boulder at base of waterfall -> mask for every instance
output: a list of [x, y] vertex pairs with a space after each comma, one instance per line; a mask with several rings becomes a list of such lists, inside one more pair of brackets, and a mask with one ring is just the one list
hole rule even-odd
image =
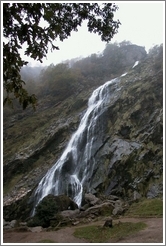
[[92, 206], [96, 205], [99, 201], [99, 198], [98, 198], [94, 195], [90, 193], [86, 193], [84, 196], [85, 203], [87, 203], [91, 206]]
[[78, 208], [78, 205], [68, 197], [64, 195], [55, 196], [51, 194], [49, 194], [41, 200], [41, 202], [37, 205], [36, 210], [34, 217], [31, 218], [28, 223], [28, 226], [37, 226], [48, 227], [52, 224], [50, 223], [53, 219], [55, 221], [54, 225], [59, 223], [62, 219], [62, 215], [61, 217], [60, 212], [61, 211], [69, 209], [70, 210], [74, 210]]
[[112, 212], [114, 208], [113, 204], [109, 202], [104, 202], [104, 203], [97, 205], [91, 207], [84, 211], [81, 211], [78, 217], [90, 218], [94, 218], [93, 219], [98, 216], [111, 216], [112, 214]]

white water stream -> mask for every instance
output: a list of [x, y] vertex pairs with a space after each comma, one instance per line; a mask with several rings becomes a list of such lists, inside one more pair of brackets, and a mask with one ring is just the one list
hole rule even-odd
[[[39, 183], [35, 193], [35, 206], [46, 196], [49, 194], [57, 195], [64, 194], [70, 197], [81, 207], [83, 189], [84, 183], [88, 181], [87, 177], [91, 177], [95, 163], [94, 155], [95, 149], [95, 141], [97, 132], [96, 128], [98, 127], [98, 129], [102, 127], [99, 116], [101, 115], [106, 108], [110, 100], [111, 96], [112, 88], [117, 88], [117, 84], [121, 78], [117, 78], [107, 82], [99, 87], [94, 91], [89, 99], [88, 107], [85, 113], [82, 118], [78, 128], [71, 138], [66, 148], [57, 162], [53, 166], [46, 174]], [[35, 212], [35, 207], [34, 209], [33, 215]]]

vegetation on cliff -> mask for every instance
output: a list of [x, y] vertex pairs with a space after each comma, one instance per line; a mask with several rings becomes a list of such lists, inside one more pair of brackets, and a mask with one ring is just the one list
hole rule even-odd
[[[88, 98], [92, 91], [105, 81], [119, 76], [123, 73], [128, 72], [126, 76], [121, 77], [121, 81], [119, 84], [119, 90], [116, 92], [105, 116], [106, 128], [106, 134], [103, 143], [96, 155], [96, 168], [91, 180], [93, 191], [99, 194], [115, 194], [121, 197], [131, 199], [135, 196], [137, 198], [141, 196], [151, 197], [162, 196], [162, 169], [163, 165], [162, 160], [162, 148], [163, 144], [162, 139], [162, 112], [163, 86], [162, 53], [163, 55], [162, 45], [153, 47], [147, 55], [145, 49], [128, 43], [121, 44], [109, 44], [100, 56], [94, 55], [73, 63], [53, 65], [46, 68], [37, 76], [27, 76], [27, 90], [31, 90], [36, 87], [36, 93], [39, 99], [37, 110], [34, 112], [30, 109], [23, 111], [16, 102], [13, 110], [5, 105], [4, 111], [4, 203], [8, 205], [34, 189], [42, 177], [60, 156], [73, 132], [76, 130], [82, 115], [87, 106]], [[140, 63], [132, 69], [133, 65], [137, 60]], [[25, 71], [22, 71], [22, 76], [25, 76]]]

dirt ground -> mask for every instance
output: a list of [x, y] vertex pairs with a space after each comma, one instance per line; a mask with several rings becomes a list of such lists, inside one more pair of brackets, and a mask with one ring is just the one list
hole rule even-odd
[[[55, 231], [51, 231], [47, 232], [48, 231], [36, 232], [17, 232], [9, 230], [4, 230], [3, 237], [3, 243], [37, 243], [41, 241], [42, 240], [48, 240], [48, 239], [53, 241], [56, 243], [89, 243], [87, 240], [74, 237], [73, 234], [76, 228], [82, 225], [78, 225], [76, 226], [63, 228], [59, 230]], [[147, 224], [147, 227], [143, 230], [130, 236], [128, 236], [124, 238], [119, 239], [118, 241], [114, 241], [110, 239], [107, 243], [163, 243], [163, 219], [161, 218], [123, 218], [123, 217], [117, 220], [113, 220], [113, 224], [119, 221], [124, 222], [136, 222], [134, 223], [141, 221]], [[93, 224], [102, 225], [104, 224], [103, 221], [94, 222]], [[86, 226], [87, 225], [83, 225], [81, 226]]]

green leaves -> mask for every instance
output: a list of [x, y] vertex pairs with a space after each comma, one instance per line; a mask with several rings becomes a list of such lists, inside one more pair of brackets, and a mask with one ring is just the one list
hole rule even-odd
[[[3, 3], [3, 36], [8, 39], [4, 45], [4, 50], [3, 54], [4, 64], [3, 68], [4, 76], [4, 86], [9, 99], [9, 92], [14, 94], [15, 97], [18, 98], [24, 109], [30, 104], [36, 103], [35, 97], [27, 95], [22, 86], [22, 82], [20, 76], [20, 68], [28, 63], [20, 58], [19, 50], [25, 42], [28, 46], [25, 51], [25, 55], [29, 56], [35, 60], [42, 62], [43, 57], [46, 57], [48, 52], [48, 48], [51, 44], [51, 50], [58, 49], [60, 48], [55, 45], [56, 38], [58, 38], [62, 41], [70, 36], [72, 30], [77, 31], [77, 27], [80, 26], [83, 20], [88, 20], [87, 28], [91, 32], [98, 33], [101, 37], [101, 41], [110, 41], [112, 37], [116, 34], [120, 24], [119, 20], [117, 21], [113, 21], [114, 13], [118, 8], [115, 4], [109, 3], [102, 4], [92, 3]], [[47, 23], [47, 27], [42, 26], [40, 21], [44, 21]], [[4, 100], [5, 104], [8, 100]]]
[[29, 104], [32, 104], [34, 109], [35, 109], [37, 102], [35, 95], [33, 95], [29, 96], [27, 91], [22, 87], [25, 83], [21, 78], [20, 74], [20, 70], [22, 66], [27, 64], [27, 62], [23, 61], [20, 56], [18, 52], [18, 49], [19, 45], [14, 46], [13, 47], [11, 42], [6, 43], [8, 44], [3, 43], [3, 71], [4, 69], [3, 78], [3, 85], [7, 95], [4, 99], [4, 104], [9, 103], [7, 104], [13, 105], [12, 101], [13, 101], [12, 95], [19, 100], [19, 102], [22, 106], [24, 110]]

